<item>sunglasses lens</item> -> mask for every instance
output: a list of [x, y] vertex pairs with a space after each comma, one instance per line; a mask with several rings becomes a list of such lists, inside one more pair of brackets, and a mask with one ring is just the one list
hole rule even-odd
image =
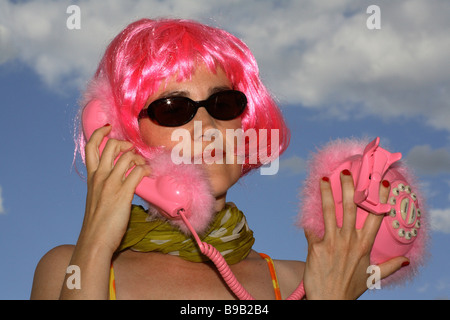
[[229, 90], [227, 91], [219, 92], [213, 95], [205, 101], [198, 103], [184, 97], [166, 98], [154, 101], [147, 110], [149, 117], [158, 123], [163, 126], [174, 127], [183, 125], [191, 121], [195, 115], [197, 110], [197, 106], [204, 106], [211, 116], [219, 120], [231, 120], [240, 116], [245, 109], [247, 104], [247, 99], [244, 93], [239, 91]]
[[157, 121], [160, 125], [172, 127], [180, 126], [190, 121], [194, 114], [195, 110], [195, 106], [184, 98], [171, 98], [169, 99], [165, 99], [158, 101], [152, 105], [152, 114], [151, 118]]
[[234, 119], [242, 114], [245, 109], [247, 102], [246, 96], [241, 91], [229, 91], [219, 92], [208, 99], [208, 103], [207, 108], [208, 112], [215, 118], [221, 120], [230, 120]]

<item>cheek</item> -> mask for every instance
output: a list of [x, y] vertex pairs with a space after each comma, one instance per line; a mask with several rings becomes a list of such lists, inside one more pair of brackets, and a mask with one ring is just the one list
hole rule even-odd
[[145, 121], [140, 124], [140, 130], [144, 143], [150, 147], [158, 147], [162, 146], [170, 148], [174, 146], [178, 142], [174, 142], [171, 140], [171, 136], [173, 129], [171, 128], [159, 126], [155, 124], [150, 121]]

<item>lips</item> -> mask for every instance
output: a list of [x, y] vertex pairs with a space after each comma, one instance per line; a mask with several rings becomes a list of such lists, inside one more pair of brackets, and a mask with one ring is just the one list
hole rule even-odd
[[210, 151], [208, 150], [204, 151], [200, 154], [194, 155], [193, 160], [194, 158], [194, 163], [199, 163], [204, 162], [209, 164], [214, 163], [225, 163], [226, 161], [226, 153], [224, 150], [215, 148]]
[[225, 157], [226, 157], [226, 152], [224, 150], [218, 149], [213, 149], [211, 153], [211, 157], [215, 158], [214, 157], [216, 156], [216, 152], [218, 155], [221, 155]]
[[[224, 150], [220, 149], [213, 149], [210, 154], [212, 159], [213, 157], [216, 160], [220, 160], [226, 158], [226, 152]], [[209, 156], [204, 154], [204, 158], [209, 158]], [[219, 156], [219, 159], [216, 159], [216, 154], [218, 158]]]

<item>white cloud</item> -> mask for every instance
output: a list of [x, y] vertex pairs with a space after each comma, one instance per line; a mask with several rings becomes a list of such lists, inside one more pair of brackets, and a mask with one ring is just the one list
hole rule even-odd
[[14, 51], [11, 45], [10, 46], [11, 40], [11, 36], [9, 30], [5, 27], [1, 25], [0, 26], [0, 64], [1, 64], [7, 61], [15, 55]]
[[412, 166], [414, 170], [421, 174], [429, 174], [433, 175], [440, 174], [446, 174], [450, 173], [450, 151], [446, 148], [442, 148], [434, 149], [429, 145], [419, 145], [412, 148], [406, 157], [408, 164]]
[[[0, 63], [14, 58], [28, 65], [39, 74], [44, 82], [54, 90], [60, 90], [63, 85], [78, 89], [82, 88], [95, 71], [97, 65], [107, 45], [126, 25], [139, 18], [175, 15], [186, 15], [197, 19], [196, 13], [202, 13], [202, 7], [208, 8], [207, 1], [196, 1], [194, 5], [190, 2], [182, 1], [167, 1], [149, 0], [128, 1], [106, 0], [102, 1], [82, 0], [76, 3], [80, 9], [80, 23], [81, 28], [72, 30], [67, 27], [67, 21], [73, 13], [67, 13], [67, 8], [74, 3], [68, 0], [53, 1], [49, 0], [30, 1], [15, 3], [5, 0], [0, 0], [0, 31], [1, 39], [0, 56], [5, 58], [1, 59]], [[3, 38], [3, 34], [10, 35]]]
[[431, 230], [446, 233], [450, 233], [450, 208], [446, 208], [448, 209], [432, 209], [430, 210]]
[[0, 0], [0, 63], [15, 58], [32, 67], [50, 87], [57, 89], [63, 84], [81, 87], [92, 74], [105, 46], [118, 31], [128, 23], [142, 17], [181, 16], [220, 26], [243, 38], [253, 51], [259, 61], [263, 78], [284, 103], [297, 104], [322, 110], [326, 114], [336, 117], [371, 116], [402, 119], [410, 117], [419, 117], [431, 126], [450, 131], [450, 76], [448, 72], [450, 68], [450, 19], [450, 2], [417, 0], [384, 1], [379, 4], [381, 11], [381, 30], [368, 30], [366, 26], [368, 3], [355, 0], [325, 1], [288, 0], [280, 1], [235, 0], [231, 1], [138, 0], [130, 1], [105, 0], [101, 1], [83, 0], [76, 2], [81, 9], [81, 30], [66, 29], [67, 8], [73, 2], [44, 0], [13, 3], [5, 0]]
[[284, 173], [288, 173], [294, 175], [301, 174], [306, 172], [306, 162], [304, 159], [294, 155], [288, 158], [284, 158], [280, 160], [280, 172]]
[[2, 188], [0, 185], [0, 214], [4, 214], [5, 212], [4, 206], [3, 203]]
[[366, 25], [366, 3], [354, 1], [340, 1], [329, 7], [322, 2], [283, 2], [284, 7], [270, 13], [271, 20], [265, 18], [269, 10], [261, 15], [266, 20], [248, 19], [244, 22], [234, 21], [234, 29], [238, 28], [255, 50], [261, 64], [263, 72], [270, 76], [270, 85], [285, 101], [323, 110], [325, 114], [335, 117], [348, 117], [361, 115], [382, 117], [388, 119], [396, 117], [403, 119], [410, 117], [419, 117], [429, 124], [450, 131], [449, 89], [450, 85], [449, 69], [450, 39], [447, 35], [450, 28], [450, 23], [447, 18], [450, 13], [450, 3], [431, 1], [394, 1], [381, 3], [381, 30], [367, 30]]

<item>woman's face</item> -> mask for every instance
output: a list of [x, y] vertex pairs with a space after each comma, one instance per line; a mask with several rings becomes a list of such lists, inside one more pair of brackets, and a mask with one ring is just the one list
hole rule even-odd
[[[140, 128], [143, 139], [146, 144], [151, 147], [165, 146], [169, 151], [175, 147], [180, 148], [180, 143], [190, 144], [190, 148], [192, 163], [194, 163], [194, 157], [198, 157], [199, 148], [194, 149], [194, 145], [198, 146], [201, 145], [201, 151], [203, 155], [209, 155], [211, 146], [218, 146], [215, 142], [214, 138], [208, 137], [208, 133], [218, 130], [223, 138], [223, 143], [216, 150], [222, 154], [222, 150], [226, 150], [226, 144], [235, 143], [236, 141], [226, 141], [226, 129], [241, 129], [241, 117], [226, 121], [218, 120], [209, 115], [205, 108], [201, 107], [198, 110], [193, 120], [186, 124], [178, 127], [165, 127], [160, 125], [148, 118], [140, 119]], [[218, 68], [216, 74], [212, 73], [205, 65], [201, 65], [197, 69], [193, 76], [188, 80], [180, 82], [176, 81], [175, 77], [167, 80], [161, 86], [155, 94], [150, 97], [145, 108], [152, 102], [158, 99], [177, 96], [186, 97], [196, 101], [206, 100], [208, 97], [217, 92], [232, 89], [232, 85], [221, 68]], [[208, 174], [214, 195], [218, 200], [221, 199], [225, 200], [226, 192], [233, 184], [237, 182], [241, 175], [241, 164], [238, 164], [235, 154], [223, 153], [223, 163], [216, 163], [208, 164], [204, 161], [200, 161]], [[177, 134], [176, 138], [172, 138], [172, 132], [178, 129], [182, 129], [189, 134], [190, 141], [181, 140]], [[212, 156], [218, 159], [218, 155], [213, 152]], [[208, 151], [203, 152], [209, 144]], [[194, 131], [194, 122], [196, 128]]]

